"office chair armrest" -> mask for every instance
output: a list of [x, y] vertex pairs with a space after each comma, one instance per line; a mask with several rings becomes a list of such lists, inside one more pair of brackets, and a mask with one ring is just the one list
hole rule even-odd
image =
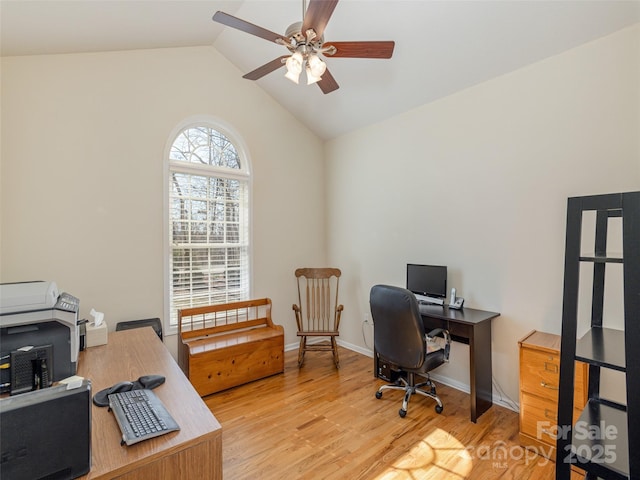
[[450, 334], [449, 334], [448, 330], [441, 328], [435, 328], [426, 334], [427, 338], [432, 338], [436, 336], [440, 336], [444, 338], [448, 344], [451, 342]]
[[426, 334], [426, 340], [430, 339], [434, 337], [439, 336], [443, 337], [445, 341], [444, 352], [445, 361], [447, 362], [449, 361], [450, 347], [451, 339], [450, 335], [448, 331], [442, 328], [437, 328], [432, 330]]

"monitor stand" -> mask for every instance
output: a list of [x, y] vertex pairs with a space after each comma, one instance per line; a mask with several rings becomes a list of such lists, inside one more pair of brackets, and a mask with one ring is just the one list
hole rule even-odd
[[415, 296], [419, 303], [433, 304], [443, 306], [444, 304], [444, 299], [442, 298], [433, 297], [416, 294], [415, 295]]

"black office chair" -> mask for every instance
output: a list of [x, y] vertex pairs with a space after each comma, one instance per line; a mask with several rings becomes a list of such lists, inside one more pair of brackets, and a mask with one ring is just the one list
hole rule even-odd
[[144, 319], [120, 322], [116, 324], [116, 331], [126, 330], [131, 329], [151, 326], [160, 339], [163, 340], [162, 324], [159, 318], [151, 318], [147, 319]]
[[[425, 335], [425, 330], [415, 295], [407, 289], [385, 285], [375, 285], [370, 292], [370, 305], [374, 328], [374, 344], [376, 353], [400, 371], [400, 376], [396, 383], [381, 386], [376, 393], [376, 398], [381, 399], [384, 389], [401, 390], [405, 392], [402, 407], [399, 411], [400, 418], [406, 416], [408, 403], [411, 395], [416, 393], [434, 399], [437, 404], [435, 408], [437, 413], [443, 412], [443, 405], [436, 392], [436, 387], [429, 377], [428, 372], [449, 361], [450, 339], [449, 331], [438, 328]], [[427, 381], [416, 384], [415, 380], [416, 374], [425, 377]], [[445, 340], [439, 344], [430, 340], [438, 336]]]

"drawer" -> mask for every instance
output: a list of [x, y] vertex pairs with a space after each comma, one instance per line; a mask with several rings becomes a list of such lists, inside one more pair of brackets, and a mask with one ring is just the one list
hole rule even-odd
[[450, 322], [444, 319], [435, 318], [424, 315], [422, 317], [423, 323], [427, 332], [437, 328], [441, 328], [449, 331], [450, 335], [457, 341], [460, 343], [469, 344], [469, 339], [473, 333], [473, 326], [456, 322]]
[[[521, 396], [520, 415], [520, 431], [525, 434], [551, 445], [555, 446], [556, 442], [557, 426], [557, 404], [550, 400], [532, 395], [522, 392]], [[579, 418], [581, 413], [581, 408], [574, 408], [573, 413], [573, 420], [574, 424]]]
[[520, 358], [520, 379], [521, 383], [520, 387], [522, 391], [534, 394], [557, 402], [559, 379], [559, 355], [530, 349], [526, 348], [522, 348]]
[[[558, 397], [559, 373], [558, 355], [555, 355], [539, 351], [527, 349], [521, 349], [521, 355], [520, 378], [520, 389], [525, 392], [537, 395], [557, 402]], [[576, 361], [574, 377], [575, 381], [574, 394], [574, 408], [582, 408], [586, 405], [588, 380], [588, 365], [584, 363]]]
[[523, 392], [521, 395], [520, 416], [520, 431], [525, 434], [530, 436], [550, 445], [555, 446], [556, 442], [557, 422], [557, 408], [556, 403], [550, 400], [532, 395]]

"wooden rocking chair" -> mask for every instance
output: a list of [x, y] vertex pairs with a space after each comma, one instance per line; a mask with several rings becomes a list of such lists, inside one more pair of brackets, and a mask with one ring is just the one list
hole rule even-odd
[[[338, 305], [338, 290], [341, 271], [336, 268], [301, 268], [294, 271], [297, 279], [299, 300], [298, 305], [294, 304], [293, 309], [295, 313], [298, 330], [297, 334], [300, 338], [298, 361], [298, 367], [303, 366], [305, 351], [332, 351], [335, 365], [339, 369], [339, 359], [336, 338], [339, 334], [339, 326], [343, 305]], [[307, 337], [329, 337], [329, 342], [316, 343], [316, 342], [308, 343]]]

